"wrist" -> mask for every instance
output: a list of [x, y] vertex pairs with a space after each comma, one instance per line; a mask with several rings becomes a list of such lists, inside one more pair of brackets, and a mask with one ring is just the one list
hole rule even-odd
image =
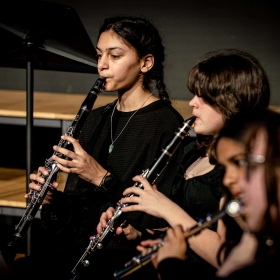
[[110, 175], [109, 171], [106, 171], [105, 175], [103, 176], [101, 180], [99, 185], [98, 186], [98, 187], [102, 187], [102, 185], [103, 185], [106, 178], [106, 177]]
[[105, 192], [109, 190], [115, 183], [117, 180], [117, 179], [114, 175], [107, 171], [103, 178], [102, 179], [99, 185], [96, 189], [97, 192]]

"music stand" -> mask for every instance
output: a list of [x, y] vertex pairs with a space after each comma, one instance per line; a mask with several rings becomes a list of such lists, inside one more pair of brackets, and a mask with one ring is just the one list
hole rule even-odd
[[[69, 6], [49, 2], [32, 0], [28, 1], [12, 1], [1, 3], [0, 16], [0, 67], [22, 68], [26, 68], [26, 146], [27, 159], [26, 164], [26, 192], [29, 192], [29, 175], [33, 173], [32, 156], [33, 105], [34, 81], [34, 69], [86, 73], [90, 73], [97, 74], [96, 51], [75, 9]], [[27, 254], [30, 254], [30, 248], [28, 245]]]

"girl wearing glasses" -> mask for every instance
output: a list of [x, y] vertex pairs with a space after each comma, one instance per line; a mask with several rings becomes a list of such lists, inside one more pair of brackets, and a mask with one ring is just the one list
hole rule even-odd
[[[245, 231], [240, 242], [237, 246], [233, 246], [239, 235], [237, 231], [233, 229], [233, 219], [224, 219], [227, 229], [226, 239], [223, 248], [227, 248], [228, 255], [213, 279], [242, 279], [246, 277], [255, 278], [279, 279], [280, 243], [280, 161], [280, 114], [269, 110], [263, 110], [250, 114], [241, 114], [229, 121], [220, 134], [215, 144], [215, 150], [218, 161], [225, 169], [224, 182], [231, 182], [234, 170], [239, 170], [236, 190], [238, 187], [241, 194], [240, 198], [243, 206], [242, 214], [246, 220]], [[188, 248], [182, 226], [178, 225], [173, 228], [168, 229], [164, 245], [152, 258], [153, 264], [158, 270], [161, 280], [170, 279], [185, 279], [188, 272], [185, 267], [183, 249]], [[172, 272], [169, 270], [172, 265]]]

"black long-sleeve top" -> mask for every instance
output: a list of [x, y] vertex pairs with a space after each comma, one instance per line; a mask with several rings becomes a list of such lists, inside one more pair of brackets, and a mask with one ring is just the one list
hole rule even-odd
[[[222, 190], [222, 184], [223, 172], [216, 166], [210, 171], [205, 174], [193, 177], [187, 180], [184, 178], [184, 174], [187, 168], [201, 156], [201, 151], [197, 147], [195, 139], [193, 141], [183, 147], [183, 156], [173, 186], [173, 200], [179, 205], [194, 219], [198, 222], [205, 220], [207, 216], [212, 215], [219, 211], [219, 206], [223, 191]], [[203, 277], [215, 273], [216, 269], [202, 258], [195, 253], [191, 248], [188, 248], [187, 253], [187, 259], [185, 265], [189, 271], [193, 271], [198, 276]], [[217, 229], [217, 223], [214, 223], [209, 229], [216, 231]]]
[[[263, 262], [256, 262], [250, 265], [237, 270], [232, 273], [226, 277], [219, 277], [214, 274], [207, 275], [207, 279], [212, 280], [217, 280], [222, 279], [229, 280], [252, 279], [279, 279], [280, 275], [279, 268], [279, 257], [271, 257]], [[185, 261], [175, 258], [168, 258], [161, 261], [158, 265], [158, 272], [161, 280], [174, 280], [172, 279], [181, 280], [186, 280], [197, 279], [198, 275], [194, 270], [190, 271], [186, 265]]]
[[[107, 152], [111, 141], [111, 116], [113, 106], [97, 108], [90, 113], [83, 127], [79, 137], [80, 145], [105, 168], [117, 178], [116, 183], [106, 192], [100, 192], [98, 187], [80, 178], [74, 174], [69, 174], [64, 192], [57, 192], [52, 206], [43, 207], [41, 215], [45, 225], [55, 233], [54, 246], [59, 255], [64, 256], [60, 268], [66, 270], [73, 267], [78, 261], [89, 243], [89, 237], [96, 234], [96, 229], [101, 213], [111, 206], [115, 208], [123, 193], [124, 189], [133, 185], [132, 177], [142, 174], [143, 170], [151, 167], [175, 133], [184, 121], [182, 117], [174, 108], [164, 101], [159, 100], [142, 108], [128, 121], [133, 112], [122, 112], [115, 110], [112, 120], [113, 140], [117, 138], [112, 153]], [[112, 235], [104, 243], [104, 248], [93, 255], [91, 268], [85, 268], [90, 279], [92, 274], [108, 279], [113, 276], [113, 272], [120, 267], [133, 256], [137, 254], [136, 245], [140, 241], [130, 242], [118, 239]], [[166, 222], [141, 212], [131, 212], [126, 215], [126, 221], [142, 232], [147, 228], [158, 228], [166, 226]], [[169, 167], [178, 160], [175, 153], [163, 173], [156, 181], [159, 190], [167, 196], [171, 196], [172, 184], [175, 174], [175, 169]], [[106, 269], [101, 271], [100, 266], [106, 262]]]

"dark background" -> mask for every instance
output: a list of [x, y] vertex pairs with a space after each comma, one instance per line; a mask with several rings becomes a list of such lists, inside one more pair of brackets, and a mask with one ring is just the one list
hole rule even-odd
[[[264, 0], [114, 0], [53, 0], [52, 2], [73, 7], [78, 14], [94, 46], [96, 45], [97, 32], [104, 18], [115, 15], [132, 15], [148, 17], [159, 29], [166, 49], [166, 84], [172, 98], [189, 100], [192, 96], [186, 86], [186, 76], [198, 59], [208, 52], [224, 48], [237, 48], [251, 53], [258, 58], [267, 72], [271, 83], [272, 95], [271, 104], [280, 106], [280, 40], [279, 36], [280, 22], [279, 10], [277, 6], [278, 1]], [[99, 75], [92, 74], [34, 70], [34, 90], [39, 91], [87, 94]], [[26, 160], [26, 143], [25, 139], [26, 127], [15, 125], [11, 126], [0, 124], [2, 154], [0, 160], [0, 166], [9, 167], [25, 168]], [[35, 127], [33, 135], [34, 147], [33, 146], [35, 168], [44, 164], [45, 159], [51, 156], [53, 152], [52, 148], [60, 139], [61, 131], [56, 129]], [[0, 67], [0, 89], [26, 90], [26, 69], [21, 69]], [[18, 221], [20, 217], [9, 217], [0, 215], [0, 245], [5, 244], [13, 230], [14, 226]], [[40, 220], [35, 220], [32, 226], [32, 251], [41, 250], [42, 246], [48, 246], [47, 240], [44, 236], [45, 232], [41, 230]], [[7, 1], [2, 1], [0, 8]], [[22, 250], [25, 252], [25, 242]], [[0, 45], [4, 39], [0, 38]], [[81, 105], [77, 103], [77, 110]]]
[[[225, 48], [237, 48], [250, 52], [259, 59], [267, 72], [270, 79], [272, 90], [271, 104], [280, 105], [280, 40], [279, 35], [280, 21], [279, 10], [277, 6], [277, 1], [265, 0], [132, 0], [104, 0], [100, 1], [86, 0], [54, 0], [49, 1], [73, 7], [77, 12], [94, 46], [96, 45], [97, 31], [104, 18], [115, 15], [134, 15], [147, 17], [158, 27], [163, 37], [164, 44], [166, 48], [166, 83], [171, 97], [181, 99], [188, 99], [192, 97], [185, 84], [187, 74], [200, 57], [209, 51]], [[87, 94], [97, 77], [97, 74], [88, 74], [50, 71], [36, 70], [34, 74], [34, 90], [41, 91], [75, 93]], [[0, 89], [25, 89], [26, 80], [25, 69], [0, 68]]]

